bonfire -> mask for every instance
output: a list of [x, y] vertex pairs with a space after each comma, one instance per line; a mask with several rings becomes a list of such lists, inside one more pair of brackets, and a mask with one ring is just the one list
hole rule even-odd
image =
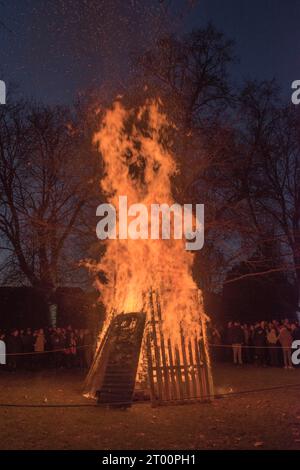
[[[95, 377], [101, 364], [100, 351], [107, 337], [107, 333], [116, 315], [137, 312], [146, 314], [146, 333], [139, 362], [139, 376], [144, 363], [153, 360], [150, 366], [155, 384], [161, 381], [161, 395], [172, 397], [175, 393], [175, 388], [180, 389], [180, 381], [184, 384], [179, 396], [186, 396], [188, 381], [194, 390], [189, 396], [200, 395], [195, 378], [198, 370], [202, 385], [204, 380], [201, 367], [205, 366], [205, 378], [206, 388], [201, 391], [201, 395], [212, 393], [212, 387], [206, 331], [207, 318], [203, 310], [202, 295], [192, 278], [193, 252], [185, 250], [185, 240], [172, 237], [168, 239], [137, 239], [119, 238], [107, 240], [105, 254], [98, 263], [89, 263], [89, 268], [96, 274], [104, 272], [108, 283], [102, 284], [97, 276], [95, 282], [106, 308], [107, 315], [104, 327], [100, 334], [94, 363], [88, 376], [87, 385], [90, 395], [95, 393]], [[149, 101], [139, 108], [129, 110], [118, 100], [106, 112], [94, 140], [104, 161], [105, 175], [101, 182], [101, 188], [105, 193], [109, 204], [117, 208], [120, 197], [127, 196], [128, 205], [139, 203], [149, 208], [154, 204], [166, 204], [171, 206], [175, 203], [171, 186], [172, 178], [178, 171], [175, 159], [168, 145], [167, 138], [170, 123], [167, 117], [161, 110], [161, 102]]]

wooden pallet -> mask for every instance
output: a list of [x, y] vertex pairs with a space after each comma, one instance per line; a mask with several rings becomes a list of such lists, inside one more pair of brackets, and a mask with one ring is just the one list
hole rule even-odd
[[173, 345], [170, 338], [166, 339], [163, 332], [161, 311], [158, 292], [150, 291], [150, 297], [149, 302], [151, 314], [151, 318], [147, 330], [146, 347], [148, 363], [148, 375], [152, 405], [156, 406], [164, 404], [180, 404], [197, 401], [210, 401], [213, 396], [213, 386], [210, 372], [208, 352], [205, 347], [203, 338], [196, 337], [186, 340], [181, 330], [180, 345]]
[[97, 390], [98, 403], [112, 406], [129, 407], [132, 403], [141, 344], [143, 336], [146, 316], [144, 313], [128, 313], [117, 315], [112, 321], [101, 355], [101, 367], [102, 371], [101, 378], [101, 384]]

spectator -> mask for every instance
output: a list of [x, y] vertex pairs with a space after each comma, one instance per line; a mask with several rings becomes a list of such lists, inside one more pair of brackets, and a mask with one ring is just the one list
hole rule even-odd
[[278, 348], [277, 350], [278, 337], [277, 330], [273, 324], [271, 323], [267, 332], [267, 343], [269, 347], [268, 351], [269, 353], [269, 357], [270, 365], [275, 367], [278, 366]]
[[35, 353], [37, 353], [35, 357], [36, 359], [35, 364], [39, 367], [43, 365], [44, 363], [44, 356], [43, 354], [45, 350], [45, 345], [46, 341], [43, 328], [41, 329], [36, 332], [35, 337], [34, 349]]
[[250, 363], [252, 362], [251, 347], [252, 331], [250, 326], [246, 323], [243, 326], [244, 340], [244, 342], [243, 340], [245, 346], [244, 349], [244, 359], [246, 363]]
[[85, 329], [84, 338], [84, 347], [86, 363], [89, 368], [91, 364], [93, 356], [93, 348], [92, 343], [93, 345], [93, 339], [89, 329]]
[[67, 360], [66, 359], [66, 364], [68, 368], [74, 367], [76, 359], [77, 349], [77, 343], [76, 339], [75, 334], [74, 332], [69, 330], [68, 333], [66, 340], [66, 347], [65, 352]]
[[265, 360], [265, 356], [266, 338], [266, 332], [264, 326], [264, 322], [258, 323], [260, 322], [257, 322], [254, 328], [253, 337], [253, 343], [255, 347], [255, 358], [257, 362], [257, 364], [265, 366], [266, 364]]
[[43, 353], [45, 350], [45, 344], [46, 340], [45, 339], [44, 331], [45, 330], [41, 329], [37, 331], [34, 346], [34, 351], [39, 353]]
[[86, 355], [85, 350], [85, 332], [82, 328], [79, 332], [78, 337], [77, 343], [78, 349], [78, 354], [79, 366], [81, 370], [87, 369], [88, 367]]
[[242, 365], [242, 346], [244, 339], [244, 333], [241, 327], [239, 322], [235, 322], [231, 330], [231, 336], [233, 355], [233, 360], [234, 364], [237, 364]]
[[291, 357], [291, 348], [293, 339], [291, 333], [287, 327], [286, 323], [280, 327], [279, 340], [280, 343], [282, 347], [283, 356], [284, 364], [284, 368], [293, 369], [293, 367]]
[[214, 346], [214, 348], [212, 352], [213, 356], [213, 358], [217, 361], [221, 360], [222, 358], [222, 351], [220, 347], [220, 346], [222, 343], [221, 335], [217, 327], [212, 325], [211, 330], [211, 342]]
[[7, 349], [6, 350], [8, 357], [7, 361], [8, 363], [8, 369], [14, 373], [17, 369], [19, 363], [19, 359], [18, 355], [22, 352], [22, 344], [21, 340], [19, 336], [19, 331], [16, 329], [11, 332], [6, 341], [6, 345]]
[[23, 357], [23, 364], [26, 369], [31, 369], [33, 364], [33, 357], [32, 353], [34, 352], [34, 338], [32, 334], [32, 330], [29, 328], [27, 328], [24, 335], [22, 337], [22, 342], [23, 352], [25, 353]]
[[57, 369], [63, 366], [63, 351], [65, 348], [65, 338], [63, 332], [60, 328], [56, 328], [53, 333], [51, 338], [52, 342], [52, 348], [54, 352], [54, 358], [55, 368]]

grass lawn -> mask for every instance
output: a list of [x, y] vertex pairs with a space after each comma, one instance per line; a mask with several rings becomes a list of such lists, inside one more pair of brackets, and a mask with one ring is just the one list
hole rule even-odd
[[[58, 404], [83, 404], [94, 405], [94, 401], [81, 397], [81, 388], [84, 377], [77, 372], [63, 370], [58, 373], [47, 371], [40, 373], [0, 373], [0, 403], [42, 405], [35, 408], [0, 407], [0, 449], [172, 449], [300, 449], [300, 370], [289, 370], [244, 366], [237, 369], [228, 363], [214, 368], [214, 377], [216, 393], [233, 393], [225, 398], [216, 399], [210, 404], [181, 405], [153, 408], [147, 403], [137, 404], [127, 411], [105, 409], [93, 406], [73, 408], [50, 408], [45, 405]], [[241, 391], [280, 386], [284, 387], [276, 390], [251, 393], [234, 394]], [[287, 387], [299, 383], [299, 387]]]

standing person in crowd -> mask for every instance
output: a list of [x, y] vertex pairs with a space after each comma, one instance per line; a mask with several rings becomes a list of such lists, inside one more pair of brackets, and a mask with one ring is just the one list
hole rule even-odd
[[93, 342], [94, 342], [90, 331], [89, 329], [85, 329], [84, 336], [84, 344], [85, 360], [88, 368], [91, 365], [93, 357], [93, 346], [94, 348]]
[[53, 356], [54, 354], [54, 365], [56, 369], [62, 367], [63, 363], [63, 351], [65, 348], [65, 338], [61, 329], [62, 328], [56, 328], [53, 332], [51, 339], [52, 341], [52, 350], [54, 351]]
[[34, 339], [31, 328], [27, 328], [24, 334], [21, 339], [22, 339], [23, 351], [25, 354], [24, 353], [23, 364], [25, 368], [26, 369], [32, 369], [33, 361], [34, 343]]
[[284, 366], [285, 369], [293, 369], [293, 367], [291, 357], [291, 348], [293, 339], [291, 333], [287, 327], [286, 323], [280, 327], [280, 330], [278, 339], [281, 345], [283, 354]]
[[[226, 345], [231, 346], [232, 349], [232, 334], [233, 322], [229, 321], [227, 324], [227, 327], [225, 337], [225, 341]], [[224, 353], [226, 357], [226, 361], [230, 361], [231, 359], [231, 352], [229, 347], [226, 347]]]
[[255, 347], [255, 358], [258, 365], [262, 365], [265, 366], [266, 364], [265, 358], [266, 338], [266, 334], [264, 322], [263, 321], [261, 322], [257, 322], [255, 325], [253, 333], [253, 344]]
[[37, 367], [41, 367], [44, 363], [44, 357], [45, 345], [46, 341], [43, 328], [36, 331], [35, 337], [34, 350], [36, 354], [35, 359], [36, 357], [36, 359], [35, 363]]
[[6, 343], [7, 350], [6, 348], [6, 350], [8, 357], [7, 361], [8, 363], [8, 369], [13, 372], [17, 371], [18, 366], [20, 363], [20, 353], [22, 353], [22, 344], [21, 340], [19, 336], [19, 331], [15, 328], [7, 338]]
[[244, 341], [244, 333], [239, 322], [234, 322], [234, 324], [231, 331], [231, 336], [233, 355], [233, 361], [237, 366], [237, 364], [242, 365], [242, 345]]
[[218, 362], [222, 359], [223, 353], [222, 355], [222, 350], [220, 346], [222, 344], [221, 335], [218, 329], [215, 325], [211, 325], [210, 332], [210, 341], [212, 345], [212, 358]]
[[66, 348], [65, 352], [66, 356], [66, 364], [67, 368], [70, 368], [74, 367], [76, 361], [77, 347], [77, 343], [76, 339], [75, 334], [74, 332], [69, 330], [69, 331], [66, 337]]
[[81, 370], [87, 369], [88, 368], [86, 359], [85, 348], [85, 330], [81, 329], [78, 334], [77, 345], [77, 350], [79, 366]]
[[279, 365], [278, 362], [278, 345], [277, 347], [278, 341], [278, 335], [277, 330], [273, 324], [274, 323], [270, 323], [268, 328], [267, 335], [267, 342], [269, 349], [268, 348], [269, 357], [269, 361], [270, 365], [276, 367]]
[[246, 323], [245, 323], [242, 328], [243, 329], [244, 337], [244, 342], [243, 340], [244, 345], [242, 357], [244, 357], [244, 362], [248, 363], [248, 364], [252, 362], [251, 348], [251, 344], [252, 334], [251, 326]]

